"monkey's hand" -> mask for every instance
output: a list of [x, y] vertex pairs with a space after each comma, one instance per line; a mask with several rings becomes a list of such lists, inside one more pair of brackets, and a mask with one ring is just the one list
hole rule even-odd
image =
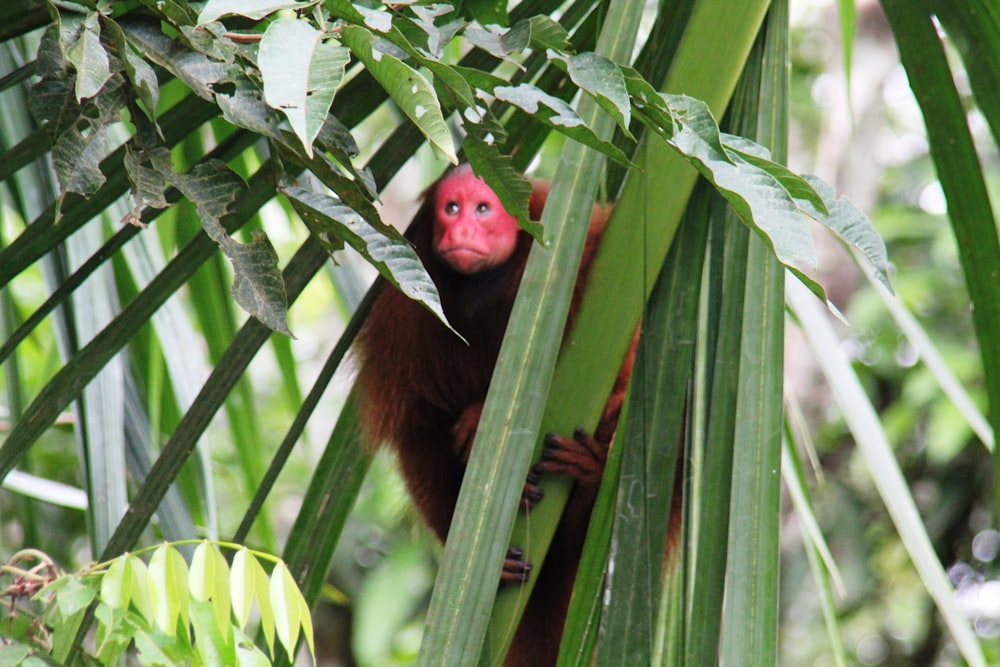
[[532, 467], [532, 474], [556, 473], [568, 476], [580, 485], [590, 489], [597, 489], [600, 484], [607, 456], [607, 444], [602, 442], [581, 428], [577, 428], [572, 437], [550, 433], [546, 435], [541, 460]]
[[[463, 464], [467, 465], [483, 409], [483, 402], [468, 406], [463, 412], [452, 428], [453, 439], [452, 443], [453, 451]], [[540, 473], [530, 470], [523, 489], [521, 504], [525, 510], [529, 510], [537, 504], [543, 497], [543, 491], [539, 485]]]

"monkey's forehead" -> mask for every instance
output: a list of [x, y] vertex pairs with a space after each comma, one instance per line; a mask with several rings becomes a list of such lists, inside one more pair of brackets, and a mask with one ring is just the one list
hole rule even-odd
[[461, 173], [449, 172], [438, 184], [434, 192], [436, 200], [444, 198], [457, 198], [488, 197], [496, 200], [495, 192], [480, 178], [475, 176], [468, 165], [462, 165], [468, 168]]

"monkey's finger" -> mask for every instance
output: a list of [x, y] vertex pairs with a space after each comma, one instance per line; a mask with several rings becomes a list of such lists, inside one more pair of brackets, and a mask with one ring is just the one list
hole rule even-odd
[[543, 499], [544, 495], [544, 491], [539, 484], [541, 473], [533, 467], [528, 473], [521, 497], [521, 506], [525, 511], [529, 511]]
[[524, 559], [523, 551], [517, 547], [509, 547], [505, 558], [500, 580], [501, 585], [518, 584], [523, 584], [528, 581], [532, 567], [532, 564]]
[[572, 438], [552, 433], [546, 434], [541, 460], [532, 469], [542, 473], [553, 473], [566, 475], [577, 481], [584, 481], [595, 476], [599, 478], [603, 470], [606, 457], [606, 448], [592, 436], [582, 429], [577, 429]]

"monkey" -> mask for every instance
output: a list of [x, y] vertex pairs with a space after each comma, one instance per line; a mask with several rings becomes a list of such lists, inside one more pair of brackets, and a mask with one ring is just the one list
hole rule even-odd
[[[501, 343], [533, 240], [467, 163], [448, 171], [424, 193], [423, 202], [411, 224], [408, 236], [438, 289], [443, 309], [451, 325], [465, 338], [465, 343], [427, 310], [387, 284], [383, 284], [355, 342], [359, 368], [356, 380], [362, 429], [369, 444], [387, 443], [395, 450], [408, 491], [427, 524], [443, 543], [446, 539], [466, 466]], [[634, 339], [594, 434], [578, 431], [571, 436], [546, 435], [542, 460], [530, 469], [521, 503], [528, 509], [542, 498], [537, 482], [542, 474], [564, 474], [575, 480], [575, 485], [506, 660], [507, 667], [554, 665], [589, 518], [599, 487], [608, 448], [615, 431], [635, 353]], [[585, 287], [587, 275], [612, 207], [595, 204], [570, 308], [569, 321], [574, 317]], [[531, 569], [517, 549], [508, 551], [501, 582], [526, 581]], [[539, 220], [549, 192], [549, 184], [534, 181], [528, 207], [531, 220]]]

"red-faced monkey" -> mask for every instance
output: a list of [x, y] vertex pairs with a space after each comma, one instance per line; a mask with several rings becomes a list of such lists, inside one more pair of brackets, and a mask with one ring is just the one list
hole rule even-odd
[[[468, 343], [461, 341], [428, 311], [387, 284], [383, 287], [358, 338], [360, 408], [364, 432], [370, 443], [388, 443], [396, 450], [407, 487], [424, 518], [442, 541], [446, 539], [468, 457], [501, 344], [532, 241], [504, 209], [494, 192], [464, 164], [450, 171], [426, 191], [424, 203], [411, 224], [411, 242], [437, 286], [446, 318]], [[568, 603], [592, 507], [599, 486], [608, 447], [616, 426], [633, 358], [633, 344], [594, 436], [578, 432], [572, 437], [547, 436], [543, 460], [533, 467], [525, 486], [524, 504], [529, 507], [541, 497], [536, 483], [540, 474], [566, 474], [576, 483], [506, 661], [507, 666], [543, 666], [555, 663]], [[570, 311], [572, 320], [611, 207], [595, 205]], [[507, 582], [527, 578], [530, 568], [512, 548], [501, 578]], [[535, 182], [529, 206], [530, 218], [540, 220], [549, 186]]]

